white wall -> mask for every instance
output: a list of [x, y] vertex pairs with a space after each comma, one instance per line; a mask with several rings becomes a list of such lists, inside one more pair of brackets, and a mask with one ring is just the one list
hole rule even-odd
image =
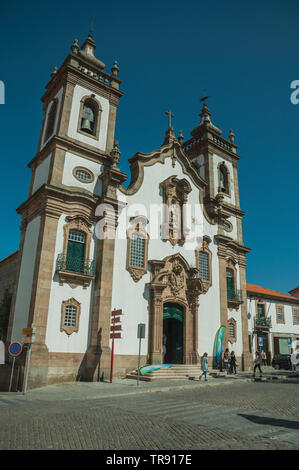
[[[82, 188], [91, 192], [98, 196], [100, 196], [102, 192], [102, 186], [101, 182], [98, 178], [103, 171], [103, 165], [92, 161], [66, 151], [64, 167], [63, 171], [62, 184], [67, 186], [76, 187]], [[87, 169], [92, 172], [94, 176], [94, 180], [90, 183], [86, 183], [82, 182], [75, 178], [73, 174], [73, 169], [76, 167], [83, 167]]]
[[23, 249], [18, 287], [17, 290], [14, 316], [14, 320], [12, 332], [12, 341], [20, 341], [22, 337], [22, 329], [27, 327], [31, 296], [34, 271], [38, 239], [40, 227], [40, 217], [36, 217], [27, 225]]
[[[126, 270], [127, 242], [124, 227], [123, 220], [120, 220], [115, 245], [114, 272], [113, 285], [112, 308], [122, 308], [124, 315], [122, 322], [124, 339], [117, 340], [115, 354], [138, 354], [137, 324], [141, 322], [146, 324], [146, 339], [142, 341], [142, 354], [147, 354], [148, 350], [149, 317], [149, 307], [148, 290], [144, 285], [150, 281], [149, 272], [136, 283]], [[209, 235], [212, 240], [217, 231], [217, 227], [209, 224], [204, 218], [202, 210], [199, 204], [199, 191], [194, 185], [189, 177], [183, 173], [180, 163], [176, 162], [175, 168], [173, 168], [171, 158], [167, 158], [164, 165], [159, 163], [149, 167], [144, 167], [144, 181], [139, 191], [134, 195], [125, 197], [120, 191], [118, 195], [119, 199], [127, 202], [130, 216], [140, 214], [145, 215], [150, 221], [150, 204], [160, 205], [163, 200], [159, 186], [160, 182], [175, 174], [178, 179], [185, 178], [191, 185], [192, 191], [188, 196], [188, 201], [193, 207], [197, 205], [197, 214], [193, 211], [192, 215], [201, 229], [201, 235]], [[209, 246], [213, 254], [212, 261], [212, 276], [213, 284], [207, 293], [199, 296], [199, 316], [198, 320], [199, 326], [198, 336], [199, 340], [199, 354], [206, 352], [212, 356], [215, 336], [220, 325], [219, 269], [217, 251], [217, 247], [213, 241]], [[198, 243], [194, 240], [181, 247], [177, 245], [173, 248], [170, 243], [150, 238], [149, 244], [148, 259], [161, 260], [172, 254], [179, 253], [184, 257], [191, 266], [195, 267], [195, 255], [194, 250]], [[143, 202], [146, 207], [146, 211], [136, 205], [136, 213], [132, 209], [131, 204], [139, 204]], [[146, 227], [150, 233], [150, 223]], [[194, 232], [194, 220], [191, 227]], [[123, 210], [121, 219], [125, 218]], [[122, 239], [117, 238], [122, 235]]]
[[80, 110], [80, 104], [81, 100], [84, 96], [88, 95], [90, 96], [93, 92], [77, 84], [74, 89], [73, 99], [70, 117], [68, 132], [68, 136], [70, 137], [97, 148], [101, 150], [105, 150], [106, 146], [109, 112], [109, 101], [101, 96], [96, 94], [94, 99], [100, 103], [102, 110], [101, 115], [100, 130], [98, 139], [93, 138], [83, 134], [77, 131], [78, 127], [79, 114]]
[[[65, 219], [67, 215], [63, 214], [59, 219], [56, 238], [56, 244], [52, 275], [52, 281], [50, 298], [49, 303], [49, 309], [46, 333], [46, 344], [50, 352], [69, 352], [84, 353], [87, 349], [90, 331], [90, 317], [92, 309], [93, 286], [93, 282], [85, 289], [81, 286], [72, 289], [66, 282], [60, 287], [58, 278], [55, 273], [56, 267], [56, 261], [58, 254], [63, 252], [63, 243], [64, 237], [63, 230], [63, 226], [67, 223]], [[61, 308], [62, 302], [71, 298], [73, 298], [81, 303], [81, 311], [79, 325], [79, 331], [68, 335], [63, 331], [60, 331], [61, 317]], [[95, 243], [93, 238], [90, 249], [90, 257], [95, 258]]]
[[35, 171], [34, 181], [32, 190], [32, 194], [34, 194], [42, 185], [47, 183], [49, 174], [49, 170], [51, 159], [52, 154], [49, 154], [42, 162], [40, 165], [38, 165]]

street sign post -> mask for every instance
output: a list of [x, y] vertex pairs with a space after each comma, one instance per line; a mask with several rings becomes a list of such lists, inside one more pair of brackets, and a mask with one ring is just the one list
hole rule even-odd
[[141, 346], [141, 339], [144, 339], [145, 337], [145, 324], [143, 323], [139, 323], [141, 324], [138, 324], [137, 334], [137, 338], [139, 338], [139, 348], [138, 365], [138, 369], [137, 382], [137, 386], [139, 386], [139, 374], [140, 364]]
[[20, 355], [22, 351], [22, 345], [18, 342], [12, 342], [9, 347], [8, 349], [9, 353], [13, 358], [12, 368], [10, 378], [9, 389], [9, 391], [10, 393], [11, 389], [13, 374], [15, 365], [15, 361], [16, 357]]
[[28, 381], [29, 373], [30, 362], [31, 352], [31, 346], [34, 342], [35, 341], [35, 337], [36, 329], [32, 323], [31, 328], [24, 328], [22, 331], [23, 335], [22, 341], [23, 343], [28, 345], [27, 350], [26, 358], [25, 373], [24, 385], [23, 390], [23, 394], [26, 394]]
[[122, 311], [123, 310], [119, 309], [118, 310], [114, 309], [111, 313], [111, 321], [112, 325], [110, 325], [110, 339], [112, 339], [111, 361], [110, 378], [110, 382], [111, 384], [113, 380], [114, 350], [114, 340], [117, 339], [121, 339], [121, 332], [122, 328], [121, 324], [116, 325], [118, 324], [115, 323], [120, 323], [121, 319], [120, 315], [122, 315]]

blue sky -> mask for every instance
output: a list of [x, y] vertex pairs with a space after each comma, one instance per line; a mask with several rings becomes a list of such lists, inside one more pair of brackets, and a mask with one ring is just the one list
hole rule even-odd
[[109, 72], [114, 60], [118, 60], [124, 95], [120, 101], [116, 133], [122, 154], [120, 168], [128, 173], [127, 160], [138, 151], [149, 152], [161, 146], [168, 119], [163, 112], [170, 108], [175, 116], [173, 123], [176, 135], [181, 128], [186, 139], [190, 137], [190, 131], [199, 123], [200, 101], [205, 89], [210, 97], [208, 102], [213, 121], [227, 137], [230, 127], [235, 133], [240, 156], [239, 175], [241, 208], [246, 212], [243, 222], [244, 243], [253, 250], [248, 256], [247, 282], [284, 292], [299, 285], [298, 228], [298, 164], [299, 106], [290, 102], [290, 83], [299, 78], [299, 53], [298, 30], [299, 2], [294, 0], [279, 1], [273, 0], [242, 2], [233, 0], [208, 2], [189, 0], [183, 2], [163, 0], [147, 2], [135, 1], [93, 2], [89, 5], [76, 0], [60, 2], [7, 2], [1, 6], [0, 30], [1, 44], [0, 78], [6, 85], [6, 104], [0, 106], [0, 151], [3, 177], [1, 186], [3, 223], [1, 233], [0, 260], [18, 249], [20, 237], [20, 218], [14, 210], [27, 198], [30, 178], [28, 163], [36, 154], [42, 116], [42, 104], [40, 100], [55, 65], [60, 66], [69, 52], [75, 37], [81, 45], [88, 33], [92, 16], [94, 19], [94, 39], [97, 45], [96, 54], [106, 65]]

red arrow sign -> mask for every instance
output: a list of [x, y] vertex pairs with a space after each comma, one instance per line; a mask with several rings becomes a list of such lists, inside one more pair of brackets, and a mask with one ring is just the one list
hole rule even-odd
[[113, 325], [110, 327], [110, 331], [120, 331], [122, 328], [122, 326], [120, 325]]
[[113, 310], [111, 313], [112, 316], [119, 315], [123, 314], [122, 313], [122, 309], [118, 309], [120, 310]]
[[120, 339], [121, 337], [121, 333], [110, 333], [110, 338], [113, 339]]
[[113, 317], [111, 320], [112, 323], [117, 323], [121, 321], [121, 318], [119, 317]]

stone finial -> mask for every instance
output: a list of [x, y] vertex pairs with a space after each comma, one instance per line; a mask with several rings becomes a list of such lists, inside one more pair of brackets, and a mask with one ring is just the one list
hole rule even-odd
[[114, 167], [118, 164], [121, 153], [118, 147], [119, 147], [119, 143], [116, 139], [114, 142], [114, 146], [110, 153], [110, 155], [113, 168]]
[[235, 138], [235, 134], [233, 133], [232, 129], [230, 129], [229, 138], [230, 142], [233, 143], [234, 143]]
[[55, 66], [51, 74], [52, 79], [55, 75], [56, 75], [58, 70], [57, 66]]
[[183, 144], [184, 138], [182, 131], [181, 129], [179, 132], [178, 140], [181, 146]]
[[71, 47], [71, 50], [73, 54], [74, 52], [76, 55], [79, 51], [78, 39], [74, 39], [74, 41]]
[[115, 76], [117, 76], [119, 72], [119, 69], [117, 61], [114, 61], [114, 63], [111, 69], [112, 74]]

